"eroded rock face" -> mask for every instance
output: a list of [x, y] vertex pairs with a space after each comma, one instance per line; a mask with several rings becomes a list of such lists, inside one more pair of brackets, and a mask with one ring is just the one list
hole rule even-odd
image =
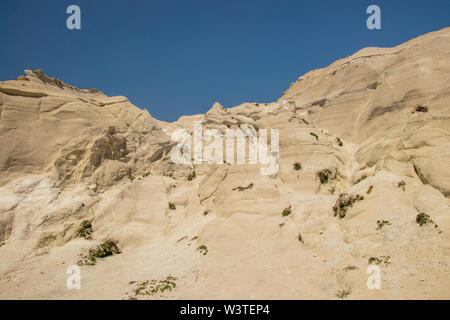
[[[0, 90], [2, 104], [0, 126], [0, 140], [2, 151], [0, 156], [1, 184], [7, 182], [10, 176], [15, 176], [25, 173], [53, 173], [58, 182], [64, 185], [89, 178], [106, 159], [118, 161], [131, 165], [144, 158], [148, 161], [147, 166], [163, 157], [167, 152], [170, 139], [162, 130], [158, 121], [152, 118], [147, 111], [141, 110], [134, 106], [124, 97], [107, 97], [97, 90], [82, 90], [65, 84], [61, 81], [46, 77], [41, 70], [26, 72], [28, 80], [3, 81]], [[155, 149], [152, 155], [138, 156], [141, 150]], [[149, 169], [141, 166], [138, 170]]]
[[[217, 102], [205, 115], [185, 116], [172, 123], [154, 120], [149, 113], [134, 106], [124, 97], [108, 97], [97, 90], [82, 90], [48, 77], [41, 71], [27, 71], [16, 80], [1, 82], [0, 94], [0, 298], [130, 298], [130, 282], [165, 278], [170, 275], [180, 279], [176, 289], [163, 294], [163, 298], [212, 298], [265, 299], [340, 298], [345, 291], [349, 298], [372, 299], [450, 298], [450, 198], [449, 84], [450, 74], [450, 27], [418, 38], [391, 49], [366, 48], [323, 69], [311, 71], [294, 82], [278, 101], [271, 103], [245, 103], [227, 110]], [[175, 144], [169, 137], [174, 130], [185, 129], [193, 133], [195, 121], [201, 121], [202, 130], [215, 129], [222, 135], [229, 129], [256, 132], [261, 129], [279, 129], [279, 171], [272, 175], [261, 175], [260, 164], [250, 164], [248, 152], [243, 164], [227, 163], [224, 154], [224, 164], [174, 164], [169, 155]], [[81, 253], [109, 238], [118, 240], [122, 254], [99, 260], [94, 267], [83, 268], [83, 290], [65, 290], [67, 266], [77, 263]], [[366, 284], [368, 263], [380, 263], [382, 290], [369, 290]], [[85, 220], [92, 224], [92, 240], [80, 238], [79, 228]], [[434, 223], [418, 225], [415, 217], [425, 212]]]
[[[331, 133], [358, 145], [356, 160], [363, 166], [371, 167], [375, 165], [389, 167], [396, 161], [396, 166], [410, 166], [413, 162], [417, 169], [429, 183], [448, 196], [449, 192], [450, 168], [446, 163], [450, 142], [448, 135], [450, 120], [448, 116], [448, 106], [450, 102], [448, 81], [450, 69], [449, 53], [450, 53], [448, 28], [409, 41], [394, 48], [366, 48], [349, 57], [337, 61], [328, 67], [310, 72], [299, 78], [284, 94], [279, 100], [292, 99], [296, 104], [296, 109], [318, 126], [326, 129]], [[425, 111], [418, 106], [426, 106]]]

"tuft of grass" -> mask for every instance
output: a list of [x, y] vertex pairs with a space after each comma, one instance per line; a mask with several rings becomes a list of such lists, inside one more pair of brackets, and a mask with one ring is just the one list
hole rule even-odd
[[316, 139], [318, 143], [319, 139], [318, 135], [312, 132], [310, 132], [310, 135], [316, 138]]
[[302, 169], [301, 163], [299, 162], [295, 162], [293, 165], [294, 170], [295, 170], [297, 171]]
[[343, 299], [350, 295], [351, 292], [348, 290], [343, 290], [345, 289], [338, 291], [336, 294], [337, 297], [341, 299]]
[[421, 226], [423, 226], [427, 224], [434, 224], [435, 228], [438, 228], [438, 225], [432, 220], [428, 214], [424, 213], [421, 213], [416, 216], [416, 223], [420, 225]]
[[[160, 293], [164, 293], [166, 291], [171, 291], [176, 288], [176, 283], [177, 277], [168, 276], [165, 280], [148, 280], [141, 282], [137, 283], [137, 287], [134, 290], [135, 295], [138, 296], [152, 295]], [[135, 283], [133, 280], [130, 284]]]
[[282, 213], [282, 217], [284, 217], [288, 216], [292, 213], [291, 208], [291, 206], [290, 206], [286, 208], [285, 208]]
[[121, 252], [118, 246], [118, 240], [109, 239], [104, 242], [94, 247], [89, 249], [88, 252], [82, 255], [80, 260], [76, 263], [80, 266], [86, 265], [91, 266], [95, 265], [98, 259], [100, 259], [117, 254], [120, 254]]
[[188, 175], [187, 180], [190, 181], [194, 180], [196, 177], [196, 173], [194, 170], [192, 173]]
[[176, 207], [174, 203], [170, 202], [169, 201], [168, 206], [170, 210], [176, 210]]
[[406, 182], [402, 180], [402, 181], [399, 182], [397, 186], [399, 187], [397, 188], [402, 188], [403, 191], [406, 191]]
[[342, 147], [343, 145], [343, 144], [342, 140], [338, 137], [336, 137], [337, 144]]
[[203, 255], [206, 255], [208, 253], [208, 249], [207, 246], [203, 245], [202, 245], [198, 247], [197, 250], [197, 251]]
[[364, 197], [359, 195], [359, 194], [356, 195], [340, 194], [333, 209], [334, 215], [335, 217], [339, 217], [341, 219], [345, 217], [349, 208], [353, 206], [354, 203], [360, 201], [364, 200]]
[[128, 175], [128, 178], [130, 182], [133, 182], [135, 179], [135, 177], [131, 175]]
[[372, 184], [370, 187], [369, 185], [368, 191], [367, 189], [366, 194], [370, 194], [372, 191], [374, 187]]
[[383, 226], [387, 225], [391, 225], [391, 223], [389, 221], [385, 220], [381, 219], [383, 220], [377, 220], [377, 226], [378, 224], [377, 230], [379, 230], [383, 228]]
[[88, 240], [92, 240], [92, 234], [93, 232], [92, 225], [91, 221], [87, 220], [84, 220], [80, 225], [80, 226], [77, 233], [78, 235], [78, 237], [84, 238]]
[[377, 257], [371, 257], [368, 259], [368, 263], [370, 264], [374, 264], [378, 265], [381, 264], [385, 264], [386, 266], [390, 264], [390, 256], [380, 256], [379, 258]]
[[319, 177], [321, 184], [327, 184], [332, 178], [332, 171], [328, 169], [323, 169], [317, 173], [318, 178]]
[[302, 236], [301, 233], [299, 233], [297, 239], [298, 237], [298, 241], [302, 243], [303, 245], [304, 243], [304, 241]]

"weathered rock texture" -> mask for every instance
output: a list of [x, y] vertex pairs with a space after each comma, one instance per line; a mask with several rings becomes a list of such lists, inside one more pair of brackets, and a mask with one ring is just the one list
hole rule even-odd
[[[278, 101], [268, 104], [246, 103], [227, 110], [217, 103], [204, 115], [186, 116], [171, 124], [156, 120], [149, 113], [134, 106], [124, 97], [108, 97], [97, 90], [81, 90], [44, 75], [42, 71], [27, 71], [16, 80], [0, 82], [0, 298], [66, 299], [79, 298], [153, 298], [326, 299], [397, 299], [450, 299], [450, 27], [420, 37], [393, 48], [366, 48], [323, 69], [311, 71], [294, 82]], [[259, 164], [178, 165], [171, 162], [171, 133], [178, 128], [192, 131], [195, 120], [203, 120], [203, 128], [216, 129], [223, 133], [228, 129], [279, 129], [280, 148], [278, 173], [271, 176], [260, 175]], [[98, 260], [95, 266], [81, 266], [81, 290], [68, 290], [66, 284], [68, 267], [76, 264], [83, 252], [109, 238], [117, 240], [122, 253]], [[163, 280], [170, 276], [176, 277], [176, 288], [152, 295], [136, 295], [136, 281]], [[381, 290], [370, 290], [367, 286], [369, 261], [380, 265]], [[92, 222], [92, 240], [80, 237], [80, 226], [85, 219]], [[415, 221], [419, 213], [426, 213], [433, 222], [421, 225]]]

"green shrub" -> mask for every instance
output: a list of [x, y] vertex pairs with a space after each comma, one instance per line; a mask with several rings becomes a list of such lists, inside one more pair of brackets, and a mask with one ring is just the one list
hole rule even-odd
[[291, 210], [291, 206], [290, 206], [286, 208], [285, 208], [282, 213], [282, 217], [284, 217], [288, 216], [292, 213]]
[[369, 185], [368, 191], [367, 189], [366, 194], [370, 194], [372, 191], [374, 187], [373, 186], [372, 184], [370, 187]]
[[170, 202], [169, 201], [168, 206], [170, 210], [176, 210], [176, 207], [174, 203]]
[[78, 230], [78, 236], [82, 238], [84, 238], [88, 240], [92, 240], [92, 235], [93, 231], [91, 221], [87, 220], [83, 220]]
[[338, 137], [336, 137], [337, 144], [342, 147], [343, 145], [343, 144], [342, 140]]
[[368, 259], [368, 263], [370, 264], [374, 264], [378, 265], [383, 263], [383, 264], [387, 265], [386, 266], [390, 264], [390, 256], [380, 256], [379, 258], [375, 257], [371, 257]]
[[377, 222], [378, 228], [377, 226], [377, 230], [379, 230], [383, 228], [383, 226], [387, 225], [391, 225], [391, 223], [389, 221], [385, 220], [378, 220]]
[[[167, 276], [165, 280], [148, 280], [138, 283], [137, 282], [137, 287], [134, 291], [136, 296], [141, 295], [141, 296], [148, 295], [153, 295], [159, 293], [163, 293], [166, 291], [171, 291], [176, 288], [176, 282], [177, 278], [171, 276]], [[135, 281], [131, 281], [130, 284], [136, 283]]]
[[355, 202], [364, 200], [364, 197], [357, 194], [356, 196], [352, 195], [344, 194], [340, 194], [333, 209], [334, 215], [335, 217], [339, 217], [341, 219], [345, 217], [349, 208], [352, 207]]
[[428, 214], [424, 213], [421, 213], [416, 216], [416, 223], [420, 225], [421, 226], [428, 224], [434, 224], [435, 228], [439, 227], [438, 226], [430, 217]]
[[328, 169], [323, 169], [317, 173], [318, 178], [319, 177], [321, 184], [327, 184], [332, 178], [332, 171]]
[[109, 239], [104, 242], [88, 250], [88, 252], [82, 255], [80, 260], [77, 263], [79, 266], [86, 265], [92, 266], [96, 264], [98, 258], [100, 259], [117, 254], [120, 254], [121, 252], [118, 246], [117, 247], [118, 242], [117, 240]]
[[302, 169], [301, 163], [299, 162], [295, 162], [293, 165], [294, 170], [295, 170], [297, 171]]
[[194, 180], [196, 177], [196, 173], [194, 170], [192, 173], [188, 175], [187, 180], [190, 181]]
[[204, 255], [206, 255], [208, 252], [208, 250], [206, 246], [204, 245], [202, 245], [198, 247], [197, 250], [200, 253]]
[[398, 188], [402, 188], [403, 191], [406, 191], [405, 186], [406, 188], [406, 182], [404, 181], [400, 181], [398, 184]]

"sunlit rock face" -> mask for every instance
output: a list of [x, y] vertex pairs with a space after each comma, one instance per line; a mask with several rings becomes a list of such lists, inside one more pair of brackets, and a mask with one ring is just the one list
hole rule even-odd
[[[245, 103], [229, 109], [216, 102], [205, 115], [184, 116], [172, 123], [157, 120], [122, 97], [109, 97], [95, 89], [79, 89], [47, 76], [41, 70], [27, 71], [15, 80], [0, 82], [0, 298], [185, 299], [340, 299], [446, 299], [450, 298], [450, 27], [414, 39], [394, 48], [366, 48], [325, 68], [312, 71], [300, 77], [274, 103]], [[230, 162], [224, 153], [222, 163], [207, 163], [196, 158], [193, 138], [189, 163], [175, 164], [170, 154], [178, 144], [172, 138], [174, 132], [184, 129], [194, 137], [196, 124], [205, 132], [213, 130], [222, 137], [224, 151], [227, 131], [256, 133], [276, 128], [279, 137], [278, 168], [275, 174], [261, 175], [261, 162], [252, 163], [247, 138], [243, 163]], [[79, 263], [84, 254], [109, 239], [116, 241], [119, 248], [104, 256], [98, 253], [92, 266]], [[81, 290], [67, 289], [68, 266], [81, 264]], [[368, 266], [377, 266], [381, 283], [380, 290], [368, 288]], [[162, 290], [157, 284], [167, 279], [177, 284], [170, 290]], [[269, 135], [266, 142], [268, 151], [276, 136]], [[135, 291], [139, 284], [153, 287]], [[202, 135], [204, 149], [210, 144]]]

